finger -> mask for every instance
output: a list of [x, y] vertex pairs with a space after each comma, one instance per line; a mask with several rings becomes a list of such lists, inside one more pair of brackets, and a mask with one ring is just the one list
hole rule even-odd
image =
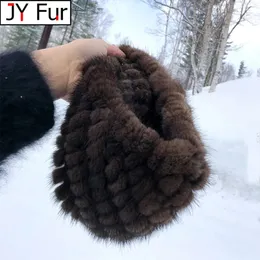
[[109, 45], [107, 48], [107, 55], [112, 56], [118, 56], [125, 57], [125, 53], [120, 50], [117, 46], [113, 45]]
[[70, 103], [71, 98], [69, 94], [68, 94], [65, 96], [61, 98], [69, 103]]

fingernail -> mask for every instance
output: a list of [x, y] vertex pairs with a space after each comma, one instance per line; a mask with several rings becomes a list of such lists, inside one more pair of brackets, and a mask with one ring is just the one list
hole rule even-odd
[[121, 56], [125, 57], [126, 56], [124, 52], [119, 49], [119, 52]]

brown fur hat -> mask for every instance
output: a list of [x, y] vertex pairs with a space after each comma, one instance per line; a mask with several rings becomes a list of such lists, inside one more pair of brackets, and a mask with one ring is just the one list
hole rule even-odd
[[205, 149], [199, 134], [194, 125], [191, 110], [187, 103], [185, 93], [182, 87], [173, 80], [162, 66], [153, 58], [143, 51], [127, 46], [120, 47], [125, 53], [127, 58], [105, 57], [97, 57], [86, 64], [83, 74], [83, 78], [76, 88], [61, 129], [61, 134], [57, 139], [57, 150], [54, 155], [54, 163], [56, 167], [52, 174], [53, 184], [58, 184], [55, 193], [57, 200], [62, 202], [61, 206], [63, 211], [82, 223], [95, 237], [116, 242], [124, 243], [134, 239], [146, 237], [154, 231], [172, 222], [176, 217], [180, 210], [190, 205], [194, 198], [194, 190], [202, 189], [207, 182], [209, 173]]

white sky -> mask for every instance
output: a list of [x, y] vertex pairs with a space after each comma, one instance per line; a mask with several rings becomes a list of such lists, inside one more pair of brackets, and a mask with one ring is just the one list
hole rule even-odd
[[[115, 36], [116, 34], [120, 33], [122, 38], [128, 37], [135, 46], [144, 49], [152, 54], [156, 55], [160, 48], [162, 41], [159, 37], [152, 35], [147, 32], [148, 29], [153, 29], [157, 27], [157, 23], [156, 12], [140, 0], [107, 0], [106, 6], [109, 11], [114, 17], [114, 23], [109, 32], [106, 40], [112, 43], [117, 44]], [[254, 2], [255, 8], [251, 17], [251, 21], [259, 25], [253, 25], [249, 23], [245, 23], [243, 26], [239, 26], [233, 34], [232, 39], [237, 46], [242, 46], [239, 50], [230, 52], [228, 60], [237, 67], [242, 59], [244, 60], [247, 67], [255, 70], [260, 67], [260, 8], [260, 0], [253, 0]]]

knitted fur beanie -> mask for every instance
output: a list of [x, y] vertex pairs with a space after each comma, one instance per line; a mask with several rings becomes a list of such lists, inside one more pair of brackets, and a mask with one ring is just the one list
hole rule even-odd
[[202, 189], [207, 182], [210, 169], [206, 160], [206, 152], [200, 136], [193, 123], [192, 112], [186, 100], [185, 92], [181, 86], [170, 77], [166, 71], [155, 59], [144, 52], [129, 46], [124, 45], [119, 47], [126, 54], [126, 58], [106, 57], [96, 57], [86, 64], [83, 73], [83, 78], [76, 88], [61, 128], [61, 133], [57, 140], [57, 150], [54, 154], [54, 164], [56, 168], [52, 175], [53, 184], [57, 185], [55, 192], [55, 198], [61, 203], [62, 211], [71, 215], [73, 219], [81, 222], [94, 237], [115, 242], [124, 243], [134, 239], [145, 238], [153, 232], [169, 224], [176, 218], [179, 211], [190, 205], [194, 198], [194, 191]]

